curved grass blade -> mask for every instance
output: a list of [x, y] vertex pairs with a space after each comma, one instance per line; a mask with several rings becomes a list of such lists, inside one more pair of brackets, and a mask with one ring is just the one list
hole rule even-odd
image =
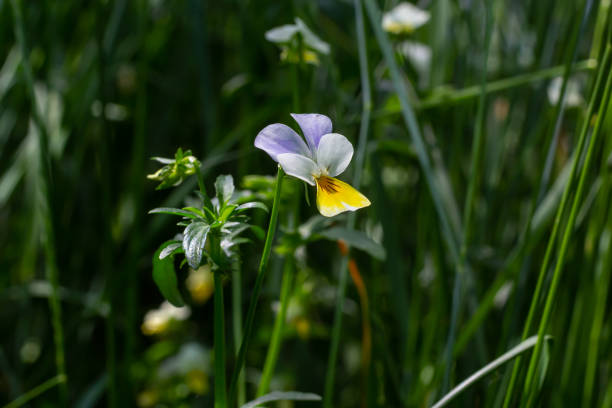
[[[440, 408], [446, 405], [458, 395], [479, 380], [512, 359], [534, 347], [536, 345], [538, 336], [532, 336], [519, 344], [479, 370], [458, 385], [431, 407], [434, 408]], [[544, 336], [544, 340], [550, 340], [552, 336]]]
[[319, 395], [312, 393], [307, 393], [292, 391], [286, 392], [273, 392], [265, 395], [261, 397], [249, 402], [240, 408], [253, 408], [260, 407], [265, 403], [276, 401], [319, 401], [322, 399]]

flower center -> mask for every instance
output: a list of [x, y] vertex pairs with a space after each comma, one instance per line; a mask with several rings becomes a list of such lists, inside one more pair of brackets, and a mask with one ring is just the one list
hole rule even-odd
[[335, 193], [339, 190], [339, 186], [336, 183], [334, 179], [326, 176], [321, 176], [315, 179], [319, 187], [324, 191], [331, 194]]

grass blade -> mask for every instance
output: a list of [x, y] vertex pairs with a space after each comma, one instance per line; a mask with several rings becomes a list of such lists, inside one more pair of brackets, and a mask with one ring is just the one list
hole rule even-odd
[[[506, 363], [523, 353], [534, 347], [537, 342], [538, 336], [533, 336], [528, 338], [476, 372], [459, 384], [431, 407], [434, 408], [440, 408], [446, 405], [450, 402], [462, 392], [479, 380]], [[545, 336], [543, 340], [550, 340], [551, 336]]]

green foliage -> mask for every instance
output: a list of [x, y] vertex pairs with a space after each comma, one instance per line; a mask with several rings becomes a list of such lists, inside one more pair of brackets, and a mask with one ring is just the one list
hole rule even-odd
[[177, 278], [174, 267], [174, 255], [180, 248], [180, 244], [176, 241], [167, 241], [160, 246], [153, 257], [153, 279], [163, 296], [173, 305], [177, 307], [181, 307], [185, 304], [178, 288]]
[[165, 165], [154, 173], [146, 176], [151, 180], [162, 181], [156, 188], [159, 190], [180, 185], [186, 177], [194, 174], [200, 168], [200, 163], [192, 154], [190, 150], [183, 152], [181, 148], [178, 148], [174, 159], [170, 159], [158, 157], [154, 157], [151, 159]]

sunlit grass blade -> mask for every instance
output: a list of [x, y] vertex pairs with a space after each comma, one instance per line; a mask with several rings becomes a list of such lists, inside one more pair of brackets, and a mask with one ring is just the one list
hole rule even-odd
[[[434, 408], [440, 408], [447, 405], [455, 398], [469, 387], [504, 364], [534, 347], [537, 341], [537, 336], [532, 336], [519, 344], [470, 376], [455, 387], [431, 407]], [[545, 336], [543, 341], [549, 340], [551, 336]]]

